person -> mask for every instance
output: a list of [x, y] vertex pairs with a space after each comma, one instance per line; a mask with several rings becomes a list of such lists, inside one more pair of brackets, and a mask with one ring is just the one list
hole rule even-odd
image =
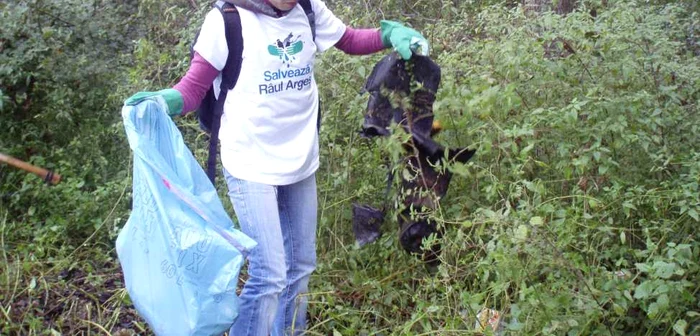
[[[299, 335], [306, 329], [306, 309], [309, 278], [316, 266], [317, 189], [315, 173], [319, 166], [319, 150], [317, 126], [318, 108], [318, 90], [314, 75], [314, 55], [333, 46], [352, 56], [370, 54], [391, 47], [408, 60], [413, 52], [427, 54], [428, 42], [419, 32], [395, 21], [381, 21], [379, 29], [355, 29], [345, 25], [330, 11], [322, 0], [310, 0], [315, 17], [316, 35], [313, 40], [309, 20], [297, 0], [227, 0], [235, 5], [239, 13], [244, 44], [240, 75], [234, 88], [227, 93], [219, 133], [223, 171], [240, 229], [259, 244], [248, 255], [248, 279], [241, 292], [239, 315], [229, 331], [232, 336]], [[138, 92], [124, 102], [129, 106], [146, 99], [159, 96], [167, 103], [169, 116], [180, 115], [195, 110], [225, 65], [228, 54], [222, 14], [215, 8], [206, 15], [194, 48], [195, 52], [187, 72], [174, 87], [154, 92]]]

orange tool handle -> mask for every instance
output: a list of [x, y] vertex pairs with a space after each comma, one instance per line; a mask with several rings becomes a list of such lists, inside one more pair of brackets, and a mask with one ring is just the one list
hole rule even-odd
[[35, 174], [40, 177], [46, 182], [55, 185], [61, 180], [61, 176], [49, 170], [39, 167], [33, 165], [10, 156], [0, 153], [0, 161], [29, 172]]

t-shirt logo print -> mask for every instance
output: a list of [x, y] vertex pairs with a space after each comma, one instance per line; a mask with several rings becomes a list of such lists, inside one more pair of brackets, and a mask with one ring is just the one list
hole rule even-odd
[[295, 56], [303, 50], [303, 41], [299, 40], [300, 35], [294, 37], [291, 32], [282, 42], [278, 38], [275, 43], [268, 45], [268, 51], [270, 55], [279, 57], [281, 61], [289, 67], [291, 62], [296, 60]]

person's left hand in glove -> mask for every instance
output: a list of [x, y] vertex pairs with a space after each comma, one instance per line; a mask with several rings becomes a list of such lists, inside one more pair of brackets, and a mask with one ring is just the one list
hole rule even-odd
[[414, 52], [419, 55], [427, 56], [429, 53], [429, 45], [427, 41], [419, 32], [400, 23], [394, 21], [382, 20], [380, 23], [381, 36], [383, 44], [387, 47], [393, 47], [400, 55], [404, 60], [408, 60]]
[[167, 113], [170, 117], [180, 115], [183, 111], [184, 101], [181, 93], [177, 90], [171, 88], [153, 92], [139, 92], [128, 98], [123, 103], [130, 106], [135, 105], [139, 103], [148, 98], [159, 96], [164, 100], [168, 108]]

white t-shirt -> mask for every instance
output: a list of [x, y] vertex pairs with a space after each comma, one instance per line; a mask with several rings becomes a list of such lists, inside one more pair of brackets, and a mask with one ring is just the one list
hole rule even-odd
[[[235, 87], [227, 94], [219, 134], [222, 164], [230, 174], [240, 179], [272, 185], [286, 185], [301, 181], [315, 172], [319, 165], [319, 150], [317, 129], [318, 107], [318, 89], [313, 75], [315, 53], [324, 51], [336, 44], [347, 28], [326, 6], [321, 0], [310, 0], [315, 14], [316, 38], [314, 42], [307, 17], [299, 4], [284, 17], [275, 18], [238, 8], [241, 20], [243, 43], [241, 71]], [[194, 49], [206, 60], [217, 69], [223, 69], [228, 55], [223, 18], [218, 9], [213, 9], [206, 17]], [[219, 89], [220, 75], [214, 86]]]

